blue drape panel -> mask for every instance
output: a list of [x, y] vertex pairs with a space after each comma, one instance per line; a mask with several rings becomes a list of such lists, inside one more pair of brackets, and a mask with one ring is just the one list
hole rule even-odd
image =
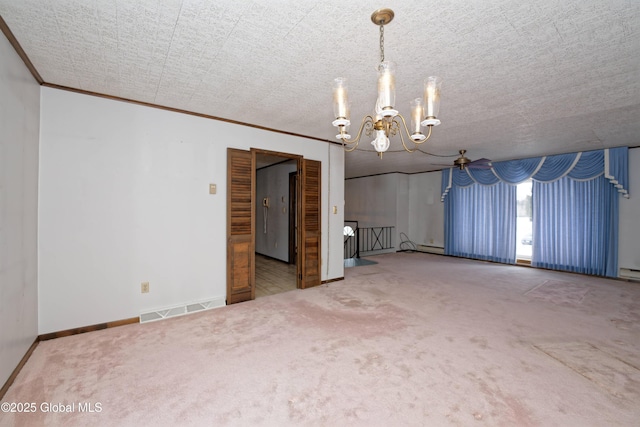
[[560, 178], [572, 170], [580, 153], [575, 153], [573, 154], [566, 154], [546, 157], [543, 162], [539, 170], [531, 178], [535, 180], [546, 182], [550, 182]]
[[465, 173], [469, 175], [474, 182], [484, 185], [493, 185], [499, 182], [499, 178], [495, 175], [491, 169], [468, 169], [468, 168], [462, 171], [457, 170], [463, 174]]
[[588, 180], [600, 175], [603, 174], [604, 168], [604, 153], [603, 149], [598, 151], [594, 151], [579, 153], [579, 158], [574, 168], [567, 173], [567, 176], [575, 180]]
[[602, 175], [594, 179], [586, 181], [577, 181], [567, 177], [548, 183], [533, 182], [533, 247], [532, 266], [596, 275], [617, 277], [618, 191]]
[[517, 184], [530, 178], [538, 170], [545, 158], [536, 157], [538, 158], [533, 158], [501, 162], [493, 162], [492, 164], [493, 170], [496, 176], [503, 181], [513, 184]]
[[456, 255], [505, 262], [515, 262], [516, 184], [529, 179], [533, 179], [533, 249], [532, 264], [542, 267], [606, 276], [617, 276], [618, 194], [629, 197], [628, 178], [628, 147], [617, 148], [493, 163], [490, 170], [452, 169], [443, 170], [441, 200], [445, 201], [445, 254]]
[[567, 176], [577, 180], [588, 180], [604, 174], [611, 184], [615, 186], [621, 194], [628, 198], [628, 146], [610, 149], [574, 153], [501, 162], [492, 162], [492, 168], [484, 170], [480, 169], [476, 170], [465, 169], [461, 171], [454, 168], [443, 170], [441, 200], [444, 200], [452, 187], [457, 186], [465, 187], [473, 184], [492, 185], [500, 181], [512, 184], [517, 184], [530, 178], [540, 182], [551, 182]]
[[500, 182], [492, 186], [473, 185], [466, 187], [452, 187], [445, 203], [445, 254], [508, 263], [515, 263], [516, 253], [516, 244], [515, 240], [517, 207], [516, 194], [516, 187]]

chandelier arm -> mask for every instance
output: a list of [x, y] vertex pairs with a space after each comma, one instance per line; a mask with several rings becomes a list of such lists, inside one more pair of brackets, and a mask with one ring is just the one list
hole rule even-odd
[[402, 145], [405, 151], [412, 153], [417, 150], [416, 149], [416, 148], [412, 149], [408, 148], [405, 142], [404, 137], [404, 133], [400, 127], [399, 123], [396, 119], [399, 117], [403, 123], [405, 130], [408, 136], [409, 134], [408, 130], [406, 126], [405, 119], [399, 114], [393, 119], [393, 123], [395, 123], [399, 133]]
[[363, 117], [360, 127], [356, 136], [354, 139], [348, 140], [345, 138], [341, 138], [342, 142], [345, 144], [352, 145], [350, 144], [354, 144], [356, 145], [352, 148], [354, 149], [349, 150], [345, 148], [345, 150], [349, 151], [353, 151], [357, 146], [361, 138], [362, 132], [365, 126], [365, 125], [368, 121], [372, 123], [373, 124], [374, 123], [373, 118], [371, 115], [366, 115], [368, 116]]
[[428, 140], [431, 137], [432, 133], [433, 125], [428, 125], [428, 132], [425, 139], [421, 141], [415, 143], [417, 144], [421, 144]]
[[351, 143], [355, 145], [352, 146], [350, 145], [346, 145], [348, 144], [344, 142], [342, 144], [342, 148], [343, 148], [345, 152], [349, 153], [358, 148], [358, 142], [361, 142], [359, 141], [355, 141]]
[[413, 149], [409, 149], [406, 144], [403, 136], [401, 131], [400, 136], [403, 147], [407, 152], [412, 153], [416, 151], [417, 149], [417, 147]]

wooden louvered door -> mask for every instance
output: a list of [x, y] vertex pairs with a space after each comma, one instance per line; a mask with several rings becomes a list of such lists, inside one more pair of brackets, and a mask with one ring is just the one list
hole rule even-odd
[[299, 216], [300, 238], [298, 248], [299, 259], [298, 270], [298, 288], [308, 288], [321, 284], [321, 260], [320, 256], [321, 230], [321, 217], [320, 213], [321, 193], [320, 189], [321, 177], [321, 162], [312, 160], [302, 159], [301, 164], [300, 179]]
[[255, 299], [255, 268], [254, 237], [255, 230], [254, 225], [255, 211], [253, 201], [255, 197], [255, 154], [249, 151], [228, 148], [227, 153], [227, 304], [230, 304]]

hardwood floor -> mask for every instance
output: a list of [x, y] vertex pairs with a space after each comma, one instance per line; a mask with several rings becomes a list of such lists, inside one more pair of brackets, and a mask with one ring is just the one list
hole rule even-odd
[[295, 265], [261, 255], [256, 253], [255, 258], [255, 282], [256, 291], [255, 296], [258, 298], [269, 295], [272, 295], [296, 289], [296, 275], [297, 269]]

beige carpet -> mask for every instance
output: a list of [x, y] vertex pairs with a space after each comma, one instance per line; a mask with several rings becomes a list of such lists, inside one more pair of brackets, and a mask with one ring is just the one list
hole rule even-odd
[[[40, 343], [2, 402], [34, 402], [36, 413], [0, 413], [1, 426], [86, 426], [183, 425], [442, 426], [640, 426], [640, 284], [416, 253], [377, 255], [375, 265], [345, 269], [346, 280], [303, 291], [297, 290], [207, 312], [146, 324], [125, 326]], [[42, 412], [59, 405], [72, 412]]]

